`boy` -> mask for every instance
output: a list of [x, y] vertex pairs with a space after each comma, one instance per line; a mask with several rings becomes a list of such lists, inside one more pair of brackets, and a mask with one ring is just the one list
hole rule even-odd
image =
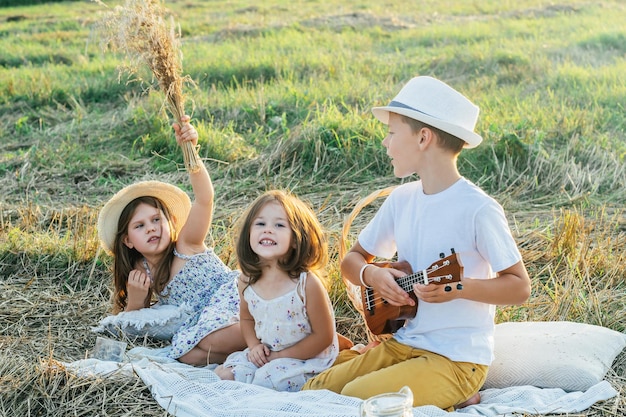
[[430, 77], [420, 76], [410, 80], [388, 106], [372, 108], [373, 115], [388, 126], [388, 134], [382, 142], [391, 160], [395, 176], [401, 179], [417, 173], [419, 180], [403, 184], [391, 193], [369, 224], [361, 231], [358, 241], [341, 262], [341, 273], [354, 284], [370, 287], [392, 306], [415, 305], [414, 300], [395, 281], [406, 272], [369, 264], [375, 257], [390, 258], [396, 254], [399, 261], [408, 261], [413, 271], [423, 271], [444, 253], [448, 256], [453, 248], [463, 266], [462, 286], [413, 284], [412, 289], [419, 302], [417, 314], [387, 340], [347, 361], [336, 365], [309, 381], [302, 389], [324, 389], [364, 399], [386, 392], [395, 392], [405, 385], [410, 387], [414, 396], [414, 406], [431, 404], [449, 410], [480, 402], [479, 390], [484, 383], [489, 365], [493, 359], [493, 342], [495, 306], [521, 304], [530, 297], [530, 280], [501, 206], [478, 187], [460, 175], [457, 168], [457, 158], [462, 149], [476, 147], [483, 139], [474, 131], [479, 109], [465, 97], [445, 83]]

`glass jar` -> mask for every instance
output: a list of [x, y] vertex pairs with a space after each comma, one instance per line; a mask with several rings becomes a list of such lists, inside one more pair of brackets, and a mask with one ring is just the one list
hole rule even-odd
[[370, 398], [361, 403], [359, 416], [363, 417], [413, 417], [412, 407], [413, 401], [413, 394], [409, 387], [405, 386], [398, 392], [381, 394]]

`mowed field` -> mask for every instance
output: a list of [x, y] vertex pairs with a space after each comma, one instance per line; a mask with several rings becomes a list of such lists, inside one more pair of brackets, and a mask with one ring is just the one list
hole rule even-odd
[[[357, 342], [367, 341], [362, 321], [346, 296], [338, 268], [341, 244], [350, 245], [382, 199], [366, 204], [343, 233], [344, 223], [355, 206], [372, 192], [397, 183], [382, 145], [385, 129], [371, 114], [370, 107], [387, 103], [405, 82], [415, 75], [429, 75], [445, 80], [481, 107], [477, 131], [485, 138], [480, 147], [461, 153], [460, 172], [497, 198], [503, 205], [533, 280], [533, 294], [525, 306], [498, 307], [497, 321], [572, 321], [600, 325], [622, 332], [626, 329], [626, 8], [624, 1], [465, 1], [375, 2], [370, 0], [341, 2], [269, 0], [263, 1], [165, 1], [180, 32], [186, 110], [201, 135], [199, 151], [216, 183], [216, 213], [210, 242], [224, 261], [234, 268], [233, 227], [244, 208], [266, 188], [289, 189], [312, 205], [329, 234], [331, 258], [327, 269], [339, 330]], [[69, 376], [57, 364], [85, 358], [96, 341], [92, 328], [109, 310], [111, 259], [99, 249], [95, 227], [98, 210], [113, 193], [131, 182], [157, 178], [189, 188], [160, 90], [142, 64], [105, 46], [99, 25], [105, 14], [123, 2], [74, 1], [30, 5], [17, 1], [0, 3], [0, 347], [0, 416], [130, 415], [167, 416], [140, 380], [88, 380]], [[625, 415], [626, 357], [620, 354], [606, 377], [622, 395], [591, 408], [583, 415], [612, 416]], [[154, 340], [141, 340], [128, 345], [161, 346]]]

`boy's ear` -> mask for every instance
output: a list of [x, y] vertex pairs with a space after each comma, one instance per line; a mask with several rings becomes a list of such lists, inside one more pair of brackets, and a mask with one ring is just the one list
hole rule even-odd
[[419, 132], [419, 138], [418, 138], [420, 145], [425, 146], [429, 145], [434, 139], [434, 132], [430, 129], [423, 127]]

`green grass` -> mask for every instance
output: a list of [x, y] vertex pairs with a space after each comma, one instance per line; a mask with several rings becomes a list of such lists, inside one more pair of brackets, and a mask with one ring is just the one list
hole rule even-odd
[[[460, 171], [502, 202], [533, 279], [533, 295], [527, 305], [498, 308], [498, 320], [569, 320], [600, 324], [624, 332], [626, 222], [623, 211], [626, 198], [626, 48], [625, 4], [620, 0], [551, 2], [546, 0], [422, 1], [416, 4], [391, 0], [386, 3], [350, 0], [339, 3], [320, 1], [166, 1], [181, 28], [184, 73], [193, 81], [185, 85], [186, 107], [201, 135], [200, 151], [215, 181], [217, 205], [211, 241], [224, 261], [234, 267], [232, 226], [245, 206], [263, 190], [275, 187], [290, 189], [312, 204], [331, 237], [331, 293], [341, 330], [359, 340], [365, 337], [361, 323], [345, 296], [338, 269], [338, 249], [343, 221], [360, 199], [375, 190], [399, 182], [393, 175], [381, 143], [386, 128], [372, 117], [370, 107], [387, 103], [406, 81], [417, 74], [440, 77], [476, 102], [481, 109], [477, 130], [485, 139], [481, 147], [461, 153]], [[125, 415], [121, 408], [104, 400], [115, 384], [73, 384], [66, 376], [33, 363], [80, 359], [93, 346], [94, 336], [89, 330], [108, 310], [110, 258], [98, 251], [95, 227], [97, 211], [111, 194], [130, 182], [155, 177], [188, 187], [161, 94], [144, 68], [131, 68], [126, 58], [104, 49], [94, 28], [106, 9], [92, 1], [0, 6], [0, 188], [0, 272], [4, 297], [0, 303], [1, 344], [14, 353], [0, 355], [0, 415], [64, 415], [62, 401], [49, 398], [47, 391], [75, 399], [73, 404], [87, 415], [96, 414], [94, 406], [108, 415]], [[123, 385], [138, 396], [145, 415], [164, 415], [143, 386]], [[375, 203], [358, 216], [348, 237], [351, 241], [376, 207]], [[614, 367], [618, 387], [622, 391], [624, 373], [621, 362]], [[597, 406], [588, 415], [616, 415]], [[605, 408], [626, 409], [623, 398]]]

